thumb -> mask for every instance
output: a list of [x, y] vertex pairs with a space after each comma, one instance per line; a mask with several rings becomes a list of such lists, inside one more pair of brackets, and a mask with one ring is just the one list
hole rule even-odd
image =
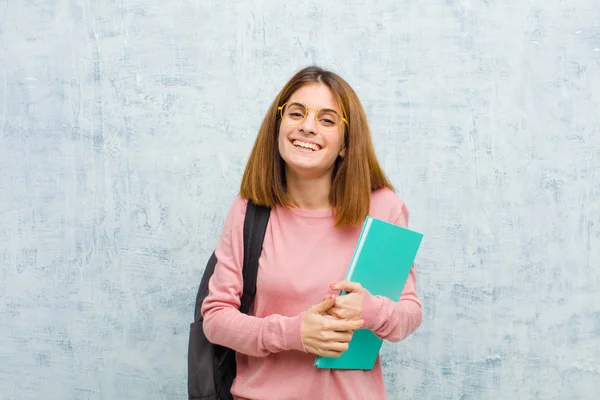
[[335, 297], [332, 295], [326, 298], [320, 303], [317, 304], [312, 307], [311, 308], [312, 311], [316, 313], [323, 313], [331, 308], [335, 303]]

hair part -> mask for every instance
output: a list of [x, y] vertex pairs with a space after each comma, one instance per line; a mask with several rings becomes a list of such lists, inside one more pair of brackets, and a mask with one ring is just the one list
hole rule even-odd
[[366, 114], [355, 92], [348, 83], [335, 73], [316, 66], [309, 66], [298, 71], [284, 86], [272, 102], [260, 127], [243, 175], [240, 190], [240, 196], [257, 204], [273, 207], [277, 205], [293, 206], [286, 192], [285, 165], [278, 148], [279, 124], [278, 107], [287, 102], [294, 92], [309, 83], [323, 83], [332, 91], [344, 117], [348, 120], [348, 125], [343, 124], [345, 156], [337, 158], [333, 169], [329, 200], [334, 211], [335, 225], [339, 227], [352, 227], [363, 222], [369, 213], [371, 192], [384, 187], [394, 190], [393, 186], [384, 173], [376, 157]]

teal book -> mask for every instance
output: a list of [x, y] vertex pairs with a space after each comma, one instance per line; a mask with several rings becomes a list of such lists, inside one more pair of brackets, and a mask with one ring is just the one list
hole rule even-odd
[[[346, 280], [359, 283], [373, 295], [385, 296], [394, 301], [398, 301], [401, 295], [422, 240], [423, 234], [371, 217], [367, 217], [358, 240], [351, 262], [346, 275]], [[349, 348], [339, 357], [316, 357], [314, 365], [319, 368], [372, 370], [380, 351], [383, 341], [370, 330], [364, 328], [355, 331], [349, 344]]]

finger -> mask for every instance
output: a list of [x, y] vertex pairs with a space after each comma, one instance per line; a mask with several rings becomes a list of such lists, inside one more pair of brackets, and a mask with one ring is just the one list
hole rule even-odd
[[341, 290], [349, 293], [354, 292], [360, 291], [363, 287], [359, 283], [347, 281], [348, 280], [343, 280], [331, 285], [331, 289], [337, 290]]
[[322, 301], [325, 301], [331, 298], [335, 299], [333, 300], [336, 301], [334, 300], [338, 297], [337, 296], [332, 294], [328, 294], [328, 295], [323, 296]]
[[329, 351], [336, 352], [342, 352], [347, 351], [349, 346], [348, 342], [332, 342], [330, 343], [329, 343], [326, 349]]
[[331, 308], [335, 303], [335, 300], [332, 295], [331, 297], [325, 299], [320, 303], [315, 305], [310, 309], [314, 312], [320, 314], [325, 312]]
[[329, 343], [325, 343], [320, 346], [318, 351], [317, 351], [320, 355], [324, 355], [328, 357], [340, 357], [343, 352], [347, 351], [349, 346], [348, 343], [330, 342]]
[[345, 314], [343, 309], [338, 307], [333, 306], [329, 311], [328, 309], [328, 314], [329, 314], [339, 319], [345, 319]]
[[364, 320], [359, 319], [357, 320], [327, 320], [325, 324], [324, 329], [329, 330], [345, 332], [346, 331], [353, 331], [362, 328], [364, 325]]
[[318, 355], [323, 355], [332, 356], [339, 355], [349, 347], [348, 343], [331, 341], [324, 341], [320, 340], [314, 341], [312, 340], [305, 344], [307, 352]]
[[351, 331], [344, 332], [330, 331], [328, 337], [328, 342], [339, 343], [347, 343], [351, 341], [353, 336], [353, 332]]

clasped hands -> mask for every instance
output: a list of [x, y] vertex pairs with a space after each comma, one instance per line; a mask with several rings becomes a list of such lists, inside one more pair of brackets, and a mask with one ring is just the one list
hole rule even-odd
[[364, 322], [361, 318], [362, 306], [367, 292], [360, 284], [344, 280], [330, 286], [334, 290], [341, 290], [348, 293], [340, 296], [334, 295], [328, 295], [323, 298], [322, 302], [311, 307], [303, 314], [301, 331], [303, 344], [306, 351], [319, 356], [338, 357], [346, 350], [355, 330], [363, 327]]

